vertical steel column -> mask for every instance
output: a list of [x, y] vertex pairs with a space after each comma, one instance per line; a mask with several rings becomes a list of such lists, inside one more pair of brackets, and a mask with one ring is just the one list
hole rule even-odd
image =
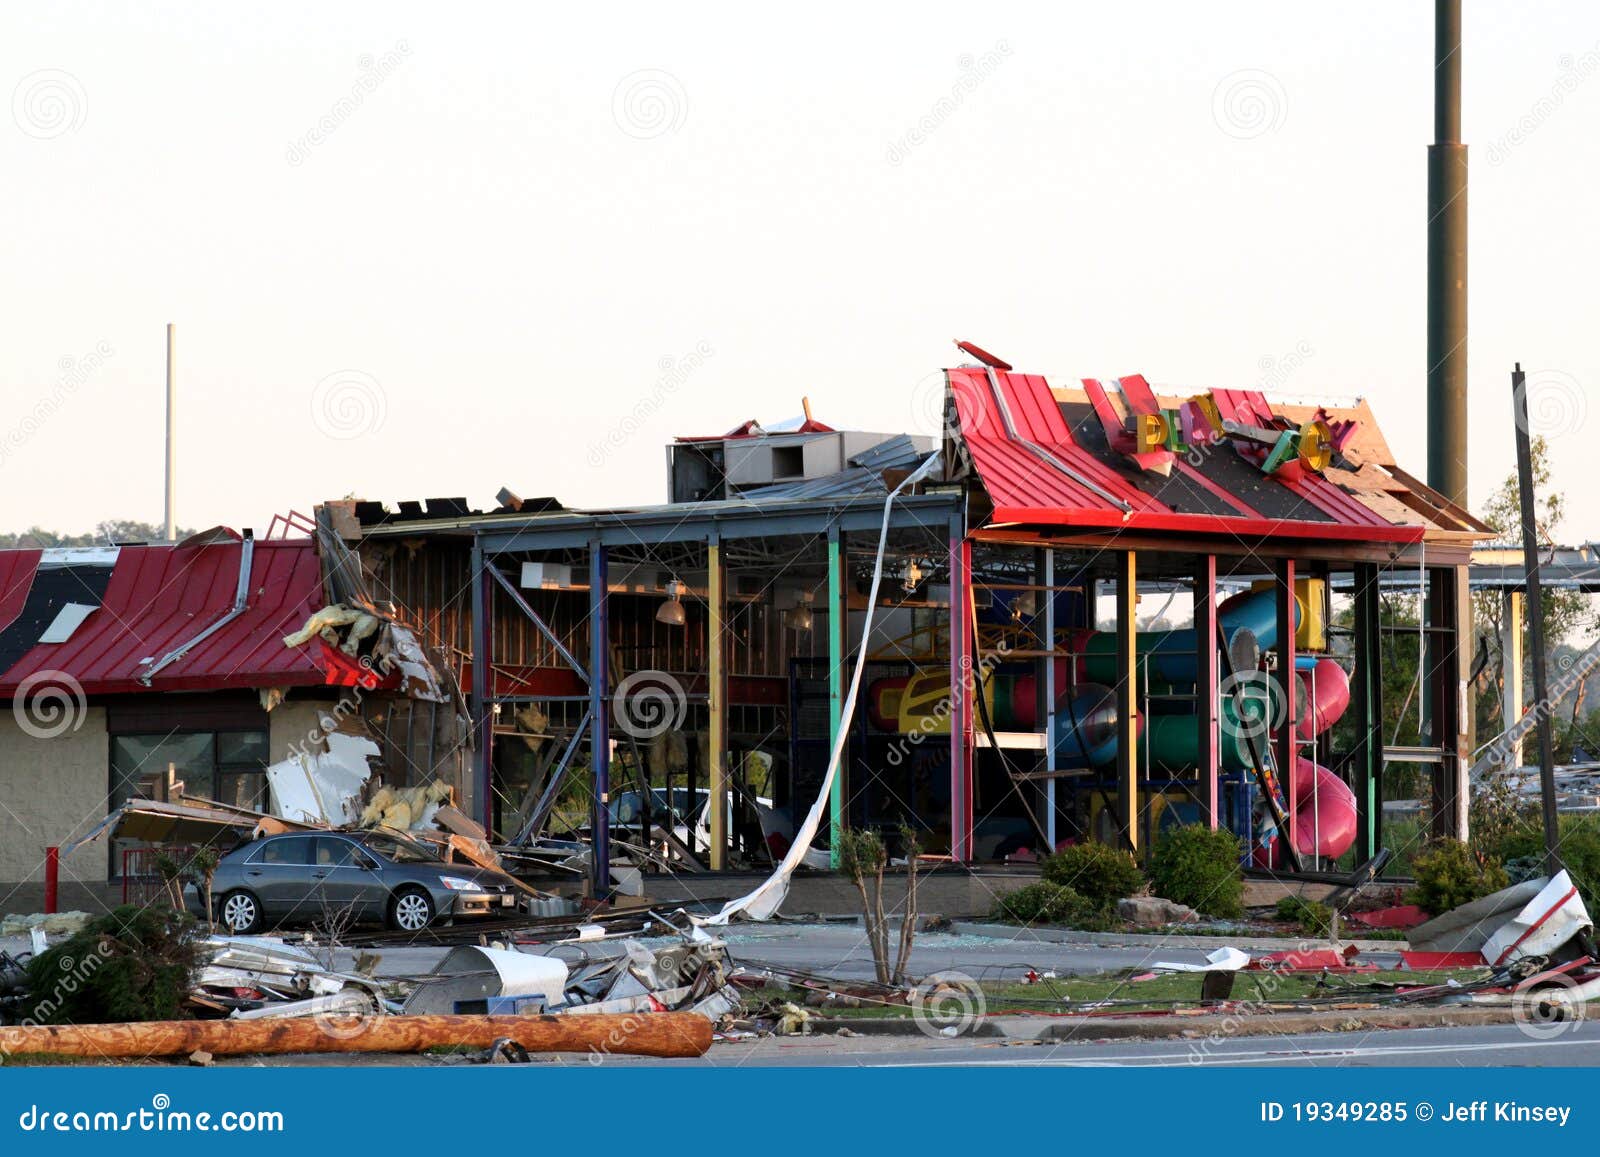
[[707, 629], [709, 724], [709, 808], [710, 866], [713, 871], [725, 870], [727, 866], [729, 835], [728, 829], [729, 797], [728, 777], [725, 652], [725, 583], [719, 539], [714, 536], [708, 540], [708, 606]]
[[1118, 735], [1116, 762], [1118, 793], [1117, 817], [1119, 826], [1124, 829], [1129, 848], [1137, 854], [1140, 848], [1138, 770], [1138, 734], [1136, 613], [1137, 609], [1137, 561], [1135, 551], [1114, 552], [1116, 596], [1116, 681], [1115, 685]]
[[[1509, 731], [1521, 718], [1523, 706], [1523, 631], [1525, 598], [1523, 590], [1508, 589], [1502, 592], [1502, 621], [1501, 634], [1502, 656], [1502, 697], [1501, 712], [1503, 729]], [[1510, 747], [1509, 763], [1513, 767], [1521, 767], [1524, 763], [1524, 740], [1519, 736]]]
[[[829, 681], [829, 752], [837, 746], [842, 722], [842, 711], [845, 694], [845, 673], [848, 625], [844, 591], [842, 534], [836, 522], [828, 527], [827, 553], [828, 599], [827, 610]], [[845, 826], [846, 770], [849, 766], [848, 744], [840, 756], [839, 767], [830, 789], [830, 864], [836, 870], [840, 865], [840, 854]]]
[[1208, 826], [1214, 830], [1218, 827], [1222, 810], [1219, 785], [1220, 765], [1219, 716], [1219, 661], [1217, 647], [1216, 555], [1208, 554], [1199, 558], [1194, 580], [1193, 603], [1194, 636], [1197, 652], [1196, 656], [1195, 713], [1199, 730], [1198, 767], [1202, 777], [1202, 807]]
[[1379, 569], [1375, 564], [1359, 563], [1353, 569], [1355, 680], [1352, 692], [1356, 733], [1353, 762], [1357, 803], [1360, 817], [1357, 840], [1357, 862], [1365, 863], [1382, 848], [1382, 809], [1381, 776], [1383, 765], [1383, 720]]
[[1467, 794], [1460, 781], [1471, 761], [1465, 731], [1467, 689], [1463, 664], [1466, 653], [1460, 642], [1461, 601], [1467, 597], [1465, 567], [1428, 568], [1427, 573], [1427, 620], [1432, 628], [1427, 635], [1426, 678], [1430, 691], [1430, 742], [1444, 752], [1431, 777], [1432, 831], [1434, 835], [1465, 840]]
[[[1297, 763], [1298, 753], [1296, 724], [1300, 708], [1295, 669], [1297, 608], [1295, 563], [1293, 559], [1281, 559], [1275, 566], [1277, 605], [1277, 680], [1284, 708], [1282, 724], [1271, 737], [1278, 780], [1282, 788], [1288, 813], [1292, 818], [1297, 806]], [[1282, 832], [1279, 837], [1287, 842], [1292, 838], [1290, 832]], [[1268, 711], [1270, 727], [1270, 718], [1277, 712]]]
[[469, 709], [474, 735], [474, 750], [472, 754], [471, 797], [463, 810], [476, 816], [486, 828], [492, 828], [492, 811], [490, 790], [493, 748], [493, 677], [492, 656], [493, 636], [492, 621], [493, 579], [488, 570], [492, 562], [485, 554], [479, 541], [475, 539], [470, 556], [471, 576], [472, 652]]
[[950, 527], [950, 670], [951, 856], [956, 863], [972, 860], [973, 814], [973, 709], [971, 700], [972, 638], [971, 546], [958, 519], [952, 519]]
[[[1056, 735], [1056, 702], [1057, 698], [1055, 648], [1055, 558], [1053, 548], [1043, 550], [1044, 622], [1045, 656], [1043, 673], [1045, 738], [1045, 766], [1048, 773], [1057, 771]], [[1047, 820], [1046, 827], [1048, 850], [1053, 851], [1057, 844], [1057, 782], [1052, 773], [1046, 781]]]
[[590, 656], [591, 759], [593, 776], [593, 799], [591, 807], [592, 856], [592, 892], [597, 899], [611, 892], [609, 809], [610, 775], [609, 705], [610, 687], [608, 612], [608, 570], [606, 549], [598, 539], [590, 541], [590, 604], [589, 608]]

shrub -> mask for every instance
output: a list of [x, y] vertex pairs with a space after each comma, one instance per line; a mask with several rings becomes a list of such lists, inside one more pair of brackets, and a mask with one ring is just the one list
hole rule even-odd
[[1414, 862], [1415, 886], [1407, 898], [1432, 916], [1437, 916], [1508, 886], [1508, 877], [1498, 857], [1477, 855], [1462, 841], [1446, 838], [1432, 840]]
[[1330, 935], [1332, 928], [1333, 911], [1327, 904], [1315, 901], [1308, 901], [1299, 896], [1287, 896], [1277, 901], [1276, 914], [1279, 920], [1295, 923], [1303, 936], [1313, 939], [1321, 939]]
[[[1600, 898], [1600, 823], [1592, 815], [1564, 814], [1558, 817], [1558, 854], [1587, 902], [1592, 903]], [[1506, 868], [1509, 876], [1525, 879], [1543, 875], [1544, 840], [1541, 820], [1536, 815], [1498, 835], [1497, 839], [1480, 841], [1478, 832], [1474, 832], [1474, 844], [1485, 856], [1500, 860]]]
[[1224, 829], [1213, 830], [1203, 825], [1188, 825], [1161, 833], [1152, 850], [1149, 863], [1152, 885], [1157, 894], [1169, 900], [1186, 905], [1204, 914], [1221, 918], [1236, 918], [1243, 915], [1242, 845], [1236, 836]]
[[37, 1023], [98, 1023], [180, 1019], [183, 1003], [190, 990], [200, 954], [193, 939], [195, 923], [184, 913], [162, 908], [146, 908], [124, 905], [94, 920], [66, 940], [31, 959], [25, 966], [33, 1007], [29, 1016]]
[[1071, 887], [1046, 881], [1041, 881], [1023, 887], [1000, 898], [994, 913], [999, 918], [1031, 924], [1048, 923], [1080, 925], [1099, 921], [1104, 914], [1092, 902]]
[[1042, 874], [1045, 881], [1072, 889], [1084, 897], [1098, 910], [1105, 912], [1113, 910], [1118, 900], [1138, 894], [1145, 888], [1145, 879], [1131, 853], [1100, 843], [1087, 842], [1068, 847], [1046, 858], [1042, 866]]

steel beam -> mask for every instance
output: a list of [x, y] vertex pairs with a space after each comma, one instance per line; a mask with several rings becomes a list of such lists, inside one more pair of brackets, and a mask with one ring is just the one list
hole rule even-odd
[[1509, 746], [1508, 764], [1512, 767], [1521, 767], [1524, 763], [1524, 740], [1521, 733], [1513, 731], [1523, 714], [1523, 640], [1525, 597], [1523, 590], [1508, 590], [1501, 591], [1502, 700], [1501, 705], [1502, 726], [1512, 740]]
[[[845, 696], [845, 672], [848, 626], [844, 591], [842, 534], [836, 524], [828, 529], [827, 554], [828, 591], [827, 613], [829, 678], [829, 752], [837, 748], [842, 722], [842, 709]], [[840, 855], [845, 825], [846, 771], [849, 765], [847, 747], [841, 752], [839, 766], [830, 789], [830, 864], [837, 870], [840, 866]]]
[[490, 789], [493, 749], [493, 731], [492, 602], [493, 584], [481, 547], [475, 543], [470, 555], [471, 577], [472, 650], [469, 709], [474, 735], [471, 784], [472, 797], [464, 810], [476, 816], [486, 829], [492, 829], [492, 802]]
[[1381, 580], [1377, 565], [1363, 563], [1355, 566], [1353, 596], [1355, 675], [1352, 697], [1356, 734], [1353, 752], [1354, 788], [1360, 816], [1356, 861], [1365, 864], [1383, 847], [1382, 818], [1383, 721], [1382, 686]]
[[1056, 705], [1058, 690], [1056, 686], [1055, 635], [1055, 551], [1048, 548], [1042, 551], [1042, 584], [1044, 588], [1044, 650], [1048, 653], [1043, 660], [1043, 718], [1045, 726], [1045, 766], [1048, 777], [1045, 785], [1047, 813], [1046, 826], [1047, 850], [1053, 851], [1057, 844], [1057, 783], [1053, 773], [1057, 770], [1056, 735]]
[[1196, 659], [1195, 712], [1199, 735], [1199, 769], [1202, 779], [1202, 808], [1208, 826], [1214, 830], [1219, 826], [1221, 813], [1220, 787], [1219, 690], [1219, 661], [1215, 641], [1217, 637], [1216, 558], [1215, 554], [1206, 554], [1199, 559], [1195, 574], [1193, 600], [1194, 635], [1197, 649]]
[[1113, 553], [1115, 569], [1116, 695], [1118, 741], [1116, 761], [1118, 825], [1125, 833], [1129, 848], [1138, 855], [1141, 845], [1139, 818], [1138, 757], [1138, 725], [1136, 621], [1137, 607], [1137, 552], [1127, 550]]
[[591, 807], [592, 891], [595, 898], [603, 898], [611, 892], [609, 809], [610, 780], [609, 699], [610, 694], [607, 569], [607, 549], [598, 541], [590, 543], [590, 605], [589, 610], [590, 644], [589, 680], [591, 724], [591, 757], [593, 780], [593, 795]]
[[729, 802], [725, 662], [727, 632], [725, 628], [725, 579], [720, 543], [714, 538], [708, 542], [708, 606], [707, 629], [709, 721], [708, 725], [709, 807], [710, 868], [716, 872], [727, 869], [729, 840], [728, 807]]
[[971, 680], [973, 664], [971, 565], [971, 546], [958, 519], [951, 519], [949, 526], [950, 612], [950, 701], [951, 855], [954, 862], [969, 862], [973, 856], [973, 716]]
[[[784, 503], [740, 503], [732, 509], [704, 512], [684, 506], [664, 510], [577, 517], [541, 516], [540, 525], [479, 529], [478, 539], [487, 554], [585, 548], [596, 539], [604, 546], [624, 548], [675, 543], [699, 543], [714, 535], [725, 544], [732, 539], [821, 536], [829, 525], [837, 525], [843, 533], [877, 533], [883, 522], [883, 502], [879, 496], [869, 502], [791, 509]], [[889, 516], [890, 530], [916, 529], [943, 530], [959, 512], [959, 495], [941, 494], [897, 497]]]
[[[1282, 786], [1287, 812], [1291, 820], [1296, 812], [1298, 746], [1296, 742], [1299, 699], [1295, 669], [1296, 651], [1295, 623], [1296, 596], [1295, 592], [1296, 568], [1294, 559], [1280, 559], [1275, 566], [1277, 634], [1277, 665], [1276, 678], [1284, 707], [1282, 723], [1271, 736], [1278, 781]], [[1278, 833], [1284, 842], [1292, 841], [1292, 831]]]

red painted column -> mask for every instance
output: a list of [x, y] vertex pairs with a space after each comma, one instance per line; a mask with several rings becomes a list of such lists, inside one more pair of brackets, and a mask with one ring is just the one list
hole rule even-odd
[[952, 522], [950, 544], [950, 694], [951, 855], [955, 862], [971, 861], [973, 848], [973, 706], [971, 701], [973, 664], [972, 658], [971, 547], [958, 523]]
[[55, 914], [58, 910], [59, 856], [59, 848], [55, 846], [46, 847], [45, 871], [44, 912], [48, 914]]
[[[1276, 766], [1288, 813], [1292, 819], [1295, 809], [1296, 765], [1298, 754], [1296, 718], [1296, 627], [1295, 564], [1293, 559], [1283, 559], [1277, 563], [1277, 679], [1283, 699], [1283, 716], [1279, 730], [1272, 738]], [[1288, 831], [1280, 835], [1287, 842], [1292, 837]]]

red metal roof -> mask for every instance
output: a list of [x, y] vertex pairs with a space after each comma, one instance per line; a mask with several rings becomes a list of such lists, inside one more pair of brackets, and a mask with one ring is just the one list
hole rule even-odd
[[[156, 673], [149, 687], [138, 682], [144, 659], [159, 660], [230, 612], [235, 598], [242, 547], [238, 541], [196, 545], [128, 546], [119, 549], [100, 603], [63, 643], [36, 643], [0, 675], [0, 692], [13, 693], [21, 682], [45, 672], [61, 672], [80, 683], [85, 694], [320, 684], [328, 681], [319, 665], [321, 647], [288, 648], [282, 637], [298, 629], [323, 600], [319, 559], [310, 539], [256, 540], [245, 610], [183, 656]], [[15, 623], [39, 570], [40, 550], [0, 551], [0, 632]]]
[[[946, 370], [963, 442], [994, 508], [991, 522], [1118, 528], [1406, 543], [1422, 540], [1425, 527], [1391, 522], [1326, 478], [1311, 473], [1290, 481], [1265, 475], [1226, 445], [1215, 447], [1197, 461], [1178, 454], [1168, 478], [1135, 469], [1125, 455], [1106, 445], [1102, 434], [1093, 446], [1086, 439], [1100, 426], [1087, 402], [1082, 408], [1088, 420], [1074, 427], [1066, 403], [1059, 402], [1043, 376], [975, 367]], [[1273, 410], [1262, 394], [1242, 391], [1212, 392], [1225, 417], [1243, 420], [1266, 419]]]

